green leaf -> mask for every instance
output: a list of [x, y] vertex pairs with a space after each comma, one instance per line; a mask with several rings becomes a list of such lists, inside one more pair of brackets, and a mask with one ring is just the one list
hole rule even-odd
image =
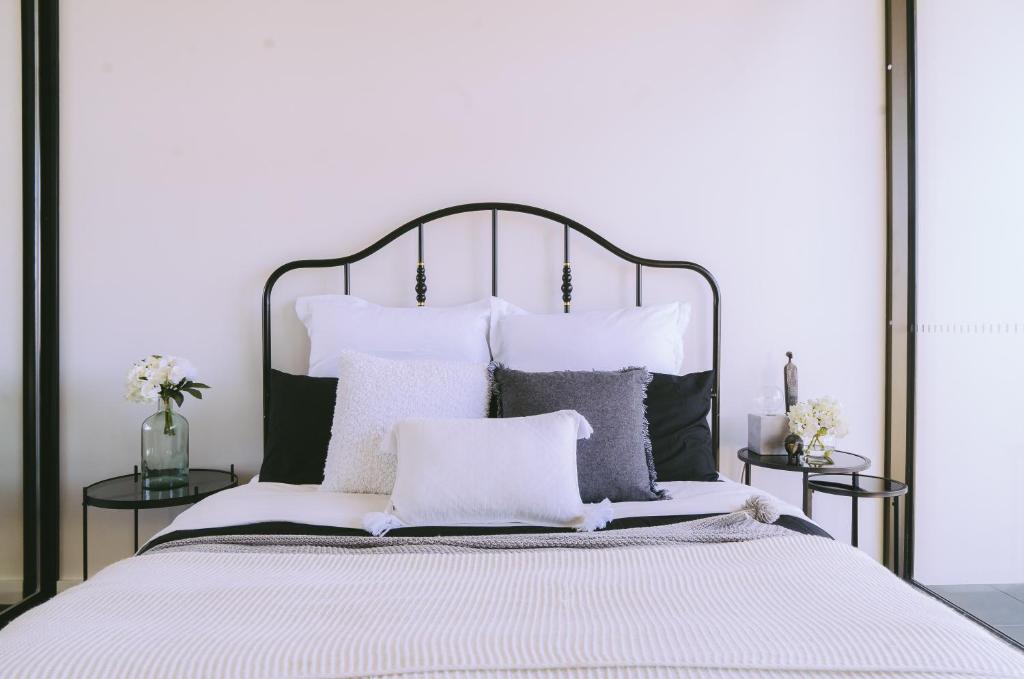
[[182, 406], [184, 398], [180, 391], [171, 391], [169, 395], [175, 401], [179, 408]]
[[192, 382], [189, 386], [193, 388], [200, 389], [207, 389], [212, 387], [208, 387], [210, 386], [203, 383], [196, 382]]
[[183, 390], [185, 391], [194, 397], [201, 400], [203, 398], [201, 392], [196, 389], [191, 388], [187, 387]]

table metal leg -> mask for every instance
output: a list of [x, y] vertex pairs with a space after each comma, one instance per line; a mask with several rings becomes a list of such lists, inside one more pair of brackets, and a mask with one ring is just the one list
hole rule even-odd
[[139, 532], [138, 527], [138, 509], [133, 509], [134, 519], [134, 550], [133, 554], [138, 551], [139, 547], [139, 541], [138, 536]]
[[82, 543], [83, 565], [83, 581], [87, 580], [88, 574], [88, 533], [87, 516], [88, 506], [86, 500], [86, 492], [83, 488], [82, 517]]
[[893, 573], [899, 575], [901, 570], [899, 558], [899, 545], [900, 541], [899, 530], [899, 496], [893, 498]]
[[851, 514], [852, 512], [851, 535], [851, 543], [853, 547], [858, 547], [858, 538], [859, 534], [858, 523], [858, 499], [855, 495], [852, 499], [852, 507]]
[[[853, 547], [858, 547], [859, 538], [858, 519], [858, 499], [855, 495], [852, 499], [852, 508], [851, 512], [852, 516], [852, 522], [851, 543]], [[854, 488], [859, 488], [859, 473], [852, 473], [852, 484]]]
[[805, 471], [803, 474], [803, 503], [802, 508], [803, 512], [808, 518], [812, 518], [812, 491], [809, 486], [809, 473]]
[[748, 463], [744, 463], [744, 474], [745, 484], [749, 486], [751, 485], [751, 465]]

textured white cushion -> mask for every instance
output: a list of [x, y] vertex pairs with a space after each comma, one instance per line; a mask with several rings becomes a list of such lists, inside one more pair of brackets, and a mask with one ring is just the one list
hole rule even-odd
[[391, 492], [395, 476], [395, 455], [386, 449], [387, 437], [392, 426], [399, 420], [414, 417], [478, 418], [487, 416], [490, 387], [487, 365], [452, 361], [387, 359], [349, 351], [341, 351], [338, 360], [338, 387], [331, 435], [321, 489], [345, 492], [387, 494]]
[[491, 298], [490, 345], [494, 361], [511, 368], [526, 371], [541, 372], [563, 370], [616, 370], [628, 366], [643, 366], [653, 373], [682, 374], [684, 354], [683, 335], [689, 322], [691, 306], [684, 302], [614, 310], [549, 314], [531, 314], [501, 299]]
[[584, 505], [580, 498], [576, 465], [576, 441], [593, 433], [585, 418], [572, 409], [526, 417], [495, 419], [410, 419], [399, 422], [392, 431], [391, 448], [397, 452], [398, 472], [388, 511], [365, 516], [364, 527], [375, 535], [403, 525], [482, 525], [511, 522], [592, 529], [603, 526], [610, 519], [611, 505], [606, 499], [603, 505]]
[[490, 303], [486, 300], [460, 306], [392, 308], [378, 305], [350, 295], [322, 295], [297, 298], [295, 307], [297, 315], [305, 325], [310, 338], [309, 376], [337, 377], [337, 359], [341, 350], [352, 350], [379, 356], [397, 358], [427, 358], [484, 363], [490, 360], [487, 340]]

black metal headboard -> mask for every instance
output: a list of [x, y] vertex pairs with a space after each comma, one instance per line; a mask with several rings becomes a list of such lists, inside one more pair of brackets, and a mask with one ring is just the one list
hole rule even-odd
[[561, 290], [564, 313], [570, 313], [572, 297], [572, 271], [569, 253], [570, 231], [579, 233], [618, 257], [636, 266], [636, 306], [642, 306], [642, 275], [644, 267], [691, 270], [703, 277], [710, 287], [713, 301], [712, 336], [712, 367], [715, 373], [711, 407], [711, 427], [712, 443], [717, 469], [719, 462], [720, 349], [720, 291], [714, 278], [706, 268], [693, 262], [649, 259], [633, 255], [621, 249], [579, 222], [545, 209], [513, 203], [486, 202], [453, 206], [425, 214], [395, 229], [371, 245], [351, 255], [336, 258], [298, 260], [286, 263], [275, 270], [268, 279], [263, 293], [262, 328], [262, 345], [264, 448], [267, 440], [270, 393], [271, 347], [271, 296], [274, 285], [283, 274], [296, 269], [344, 267], [344, 293], [350, 292], [350, 266], [372, 255], [401, 236], [416, 228], [418, 236], [418, 258], [415, 270], [415, 290], [417, 305], [425, 306], [427, 293], [426, 272], [423, 251], [423, 228], [426, 224], [450, 216], [471, 212], [490, 212], [491, 221], [491, 261], [492, 295], [498, 295], [497, 277], [498, 263], [497, 246], [498, 212], [515, 212], [544, 218], [562, 226], [564, 253]]

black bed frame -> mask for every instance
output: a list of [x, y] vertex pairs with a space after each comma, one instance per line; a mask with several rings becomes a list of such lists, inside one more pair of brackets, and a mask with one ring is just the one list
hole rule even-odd
[[540, 217], [562, 225], [564, 256], [561, 277], [562, 304], [565, 313], [570, 313], [572, 298], [572, 271], [570, 255], [570, 230], [579, 233], [618, 257], [635, 265], [635, 300], [637, 307], [642, 305], [642, 276], [644, 267], [689, 270], [698, 273], [710, 286], [713, 302], [712, 337], [712, 365], [714, 376], [711, 410], [711, 433], [716, 469], [719, 465], [720, 357], [720, 333], [721, 319], [720, 290], [714, 278], [706, 268], [694, 262], [648, 259], [628, 253], [577, 221], [545, 209], [514, 203], [484, 202], [454, 206], [434, 211], [416, 218], [395, 229], [371, 245], [351, 255], [327, 259], [312, 259], [291, 261], [277, 268], [269, 277], [264, 288], [262, 316], [262, 355], [264, 443], [266, 448], [270, 399], [271, 345], [271, 297], [274, 285], [283, 274], [296, 269], [343, 267], [345, 295], [350, 293], [350, 266], [372, 255], [401, 236], [415, 229], [418, 237], [418, 258], [415, 269], [415, 298], [418, 306], [425, 306], [427, 299], [426, 268], [424, 260], [424, 226], [437, 220], [469, 212], [489, 212], [491, 231], [491, 295], [498, 296], [498, 251], [497, 244], [499, 212], [513, 212]]

